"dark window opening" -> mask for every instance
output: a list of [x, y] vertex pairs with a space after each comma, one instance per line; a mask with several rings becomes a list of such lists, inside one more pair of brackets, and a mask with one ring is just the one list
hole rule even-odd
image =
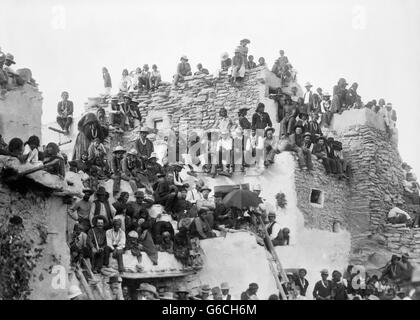
[[160, 120], [154, 120], [154, 129], [161, 130], [163, 127], [163, 119], [158, 119]]
[[322, 191], [317, 189], [313, 189], [311, 190], [310, 199], [310, 203], [318, 205], [323, 206], [324, 196]]

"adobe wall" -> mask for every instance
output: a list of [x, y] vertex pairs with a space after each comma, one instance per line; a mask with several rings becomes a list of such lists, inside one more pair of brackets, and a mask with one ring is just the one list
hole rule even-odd
[[6, 93], [4, 99], [0, 99], [0, 133], [6, 142], [15, 137], [18, 137], [25, 142], [31, 135], [36, 135], [41, 138], [41, 130], [42, 102], [43, 100], [41, 92], [36, 87], [26, 84], [24, 86], [14, 88]]
[[[51, 274], [52, 268], [58, 265], [68, 268], [70, 262], [69, 251], [66, 241], [66, 224], [67, 218], [66, 206], [62, 204], [62, 199], [57, 197], [53, 197], [46, 199], [37, 195], [32, 193], [28, 193], [24, 196], [11, 190], [6, 186], [0, 185], [0, 225], [7, 225], [11, 216], [16, 215], [23, 219], [24, 231], [23, 235], [25, 239], [33, 243], [32, 250], [41, 249], [41, 255], [37, 260], [32, 260], [35, 264], [35, 268], [32, 270], [30, 282], [31, 293], [28, 299], [57, 300], [66, 299], [67, 295], [67, 287], [66, 278], [61, 284], [65, 287], [60, 290], [59, 286], [55, 288], [52, 285], [55, 274]], [[68, 276], [65, 272], [63, 275]]]
[[394, 254], [400, 255], [403, 253], [408, 253], [411, 260], [417, 263], [420, 263], [420, 228], [408, 228], [404, 225], [398, 225], [386, 224], [384, 227], [384, 231], [383, 235], [385, 239], [385, 244], [386, 248], [390, 250]]

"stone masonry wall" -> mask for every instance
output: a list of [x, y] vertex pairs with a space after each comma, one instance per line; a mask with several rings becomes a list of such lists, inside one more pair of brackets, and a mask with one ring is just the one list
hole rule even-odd
[[385, 132], [368, 126], [356, 126], [350, 128], [345, 132], [337, 137], [339, 141], [342, 141], [344, 154], [351, 164], [353, 177], [351, 183], [351, 188], [348, 200], [348, 207], [349, 221], [352, 232], [356, 234], [368, 231], [372, 231], [386, 222], [388, 211], [402, 199], [403, 187], [403, 172], [401, 166], [402, 162], [397, 149], [391, 143]]
[[[327, 176], [323, 165], [313, 156], [314, 171], [310, 173], [300, 169], [296, 165], [295, 174], [295, 185], [298, 198], [297, 205], [303, 214], [306, 228], [315, 228], [325, 230], [332, 231], [334, 222], [338, 221], [344, 228], [348, 229], [347, 212], [347, 200], [350, 190], [349, 183], [343, 180], [341, 181], [334, 177]], [[324, 200], [322, 206], [310, 202], [311, 189], [317, 189], [322, 191]]]
[[404, 225], [398, 225], [386, 224], [384, 227], [384, 231], [383, 235], [386, 239], [385, 246], [394, 254], [400, 255], [403, 253], [408, 253], [410, 256], [410, 261], [417, 263], [420, 263], [420, 228], [408, 228]]

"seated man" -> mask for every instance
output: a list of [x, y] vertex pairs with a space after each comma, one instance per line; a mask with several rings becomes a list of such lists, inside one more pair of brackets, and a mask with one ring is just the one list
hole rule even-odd
[[216, 235], [212, 230], [206, 218], [207, 213], [207, 209], [199, 209], [198, 213], [198, 217], [194, 218], [194, 219], [190, 226], [190, 231], [191, 237], [198, 237], [200, 240], [209, 238], [216, 237]]
[[149, 90], [151, 86], [150, 84], [150, 80], [151, 72], [150, 73], [148, 64], [145, 64], [139, 78], [139, 84], [138, 82], [139, 90], [142, 89]]
[[317, 137], [315, 145], [313, 147], [312, 152], [317, 158], [321, 160], [323, 164], [327, 174], [328, 175], [335, 172], [335, 163], [333, 159], [328, 158], [327, 153], [325, 142], [325, 137], [320, 136], [322, 137]]
[[167, 231], [170, 235], [170, 239], [174, 240], [173, 239], [175, 234], [174, 229], [171, 223], [172, 222], [164, 221], [162, 219], [162, 215], [160, 214], [156, 217], [156, 221], [152, 226], [151, 232], [154, 243], [157, 245], [161, 244], [163, 239], [163, 234]]
[[93, 162], [94, 159], [99, 157], [100, 158], [101, 158], [106, 156], [107, 152], [104, 145], [102, 144], [100, 139], [99, 138], [95, 138], [91, 143], [88, 149], [88, 161]]
[[107, 243], [106, 233], [104, 229], [105, 218], [101, 216], [97, 216], [92, 222], [93, 222], [94, 227], [89, 230], [87, 236], [87, 245], [90, 250], [91, 255], [91, 259], [92, 269], [93, 273], [99, 273], [103, 266], [108, 266], [109, 262], [109, 251], [105, 250]]
[[141, 180], [141, 175], [142, 165], [141, 161], [137, 158], [138, 152], [134, 148], [128, 151], [122, 160], [122, 172], [121, 179], [128, 181], [134, 193], [136, 192], [138, 188], [143, 186]]
[[278, 246], [289, 245], [289, 230], [286, 228], [282, 229], [279, 223], [276, 222], [276, 214], [273, 212], [269, 212], [268, 217], [269, 221], [267, 225], [266, 224], [266, 229], [271, 241], [272, 241], [273, 246]]
[[[293, 151], [297, 153], [299, 165], [301, 169], [308, 170], [313, 170], [311, 155], [311, 151], [304, 145], [304, 135], [302, 134], [303, 128], [302, 126], [296, 126], [294, 134], [290, 135], [288, 144], [287, 148], [289, 151]], [[310, 140], [310, 133], [308, 133], [306, 138]]]
[[62, 129], [68, 133], [69, 131], [70, 125], [72, 124], [73, 120], [73, 102], [69, 100], [68, 101], [69, 96], [68, 92], [64, 91], [61, 96], [63, 100], [59, 102], [57, 106], [57, 114], [58, 112], [57, 119], [56, 117], [57, 122]]
[[110, 121], [110, 125], [117, 128], [115, 129], [120, 132], [124, 131], [125, 127], [126, 118], [125, 114], [121, 109], [120, 103], [119, 105], [118, 103], [119, 99], [118, 96], [114, 96], [111, 100]]
[[157, 181], [153, 187], [154, 193], [155, 203], [164, 206], [166, 212], [170, 214], [172, 209], [174, 200], [178, 191], [176, 187], [170, 184], [167, 180], [165, 175], [160, 172], [157, 176]]
[[254, 58], [251, 54], [250, 56], [249, 54], [247, 64], [247, 69], [253, 69], [257, 67], [256, 63], [254, 62]]
[[112, 257], [116, 259], [118, 263], [118, 269], [119, 273], [124, 272], [124, 268], [122, 256], [123, 255], [126, 242], [126, 238], [125, 233], [121, 228], [121, 219], [114, 219], [112, 228], [106, 231], [106, 241], [107, 245], [105, 250], [109, 256], [112, 252]]
[[157, 66], [158, 65], [154, 64], [152, 65], [152, 69], [150, 77], [150, 82], [151, 88], [152, 90], [157, 89], [161, 82], [161, 74], [159, 70], [158, 72]]
[[351, 173], [350, 167], [348, 163], [344, 158], [342, 151], [342, 143], [338, 141], [334, 141], [332, 145], [333, 149], [334, 156], [337, 166], [340, 177], [343, 177], [347, 179], [350, 177], [350, 173]]
[[203, 74], [208, 75], [209, 73], [209, 71], [207, 69], [203, 68], [202, 64], [200, 62], [197, 66], [197, 71], [193, 74], [196, 75], [201, 75]]
[[222, 194], [218, 193], [216, 194], [215, 195], [215, 204], [216, 206], [214, 212], [214, 219], [215, 229], [219, 229], [220, 226], [223, 226], [227, 228], [233, 228], [234, 226], [234, 222], [232, 218], [232, 214], [231, 209], [225, 206], [222, 201], [223, 199]]
[[83, 258], [88, 258], [89, 256], [89, 250], [87, 246], [87, 235], [84, 231], [83, 233], [81, 226], [79, 224], [75, 224], [73, 230], [73, 231], [69, 245], [70, 249], [71, 261], [72, 265], [74, 263], [78, 263]]
[[274, 160], [275, 154], [281, 153], [277, 147], [277, 141], [273, 136], [273, 134], [275, 130], [274, 128], [267, 128], [265, 132], [264, 146], [265, 156], [264, 160], [264, 164], [267, 168], [270, 165], [274, 163]]
[[173, 211], [173, 219], [179, 222], [182, 219], [190, 216], [190, 212], [192, 208], [192, 203], [187, 200], [186, 201], [187, 195], [187, 188], [181, 186], [177, 195], [177, 196], [174, 201], [171, 210], [172, 213]]
[[192, 75], [191, 68], [190, 64], [188, 63], [188, 59], [185, 55], [181, 57], [181, 61], [178, 65], [177, 69], [177, 73], [174, 77], [174, 85], [177, 85], [178, 81], [183, 80], [185, 76], [190, 76]]
[[284, 115], [280, 122], [280, 134], [282, 138], [290, 135], [294, 133], [294, 129], [296, 124], [296, 119], [298, 112], [298, 111], [295, 105], [292, 101], [291, 99], [286, 99], [285, 102], [286, 103], [284, 107]]
[[70, 171], [75, 172], [83, 171], [84, 173], [88, 173], [90, 170], [91, 165], [92, 165], [90, 161], [88, 161], [88, 154], [87, 152], [83, 152], [81, 156], [81, 159], [77, 160], [69, 161], [70, 169]]

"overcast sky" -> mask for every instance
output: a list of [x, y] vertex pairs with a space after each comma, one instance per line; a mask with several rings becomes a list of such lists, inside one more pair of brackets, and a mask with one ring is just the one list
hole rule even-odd
[[194, 69], [199, 61], [212, 72], [217, 69], [221, 52], [228, 51], [231, 55], [239, 40], [245, 37], [251, 40], [249, 53], [257, 58], [263, 56], [271, 67], [280, 49], [284, 49], [292, 64], [297, 69], [299, 82], [311, 81], [315, 88], [319, 86], [330, 92], [339, 77], [345, 77], [349, 83], [358, 82], [363, 101], [381, 98], [392, 102], [398, 113], [397, 125], [400, 133], [400, 154], [420, 173], [418, 126], [420, 115], [420, 101], [417, 97], [420, 86], [420, 0], [320, 0], [201, 1], [193, 0], [174, 1], [166, 0], [141, 1], [137, 0], [102, 1], [70, 0], [55, 1], [2, 0], [0, 14], [0, 46], [4, 52], [14, 53], [17, 67], [30, 67], [44, 97], [43, 120], [48, 123], [54, 119], [61, 91], [68, 90], [77, 110], [81, 109], [87, 97], [96, 95], [103, 90], [101, 68], [106, 65], [110, 71], [114, 88], [118, 85], [123, 67], [132, 70], [146, 63], [158, 65], [165, 81], [170, 81], [181, 55], [187, 54]]

